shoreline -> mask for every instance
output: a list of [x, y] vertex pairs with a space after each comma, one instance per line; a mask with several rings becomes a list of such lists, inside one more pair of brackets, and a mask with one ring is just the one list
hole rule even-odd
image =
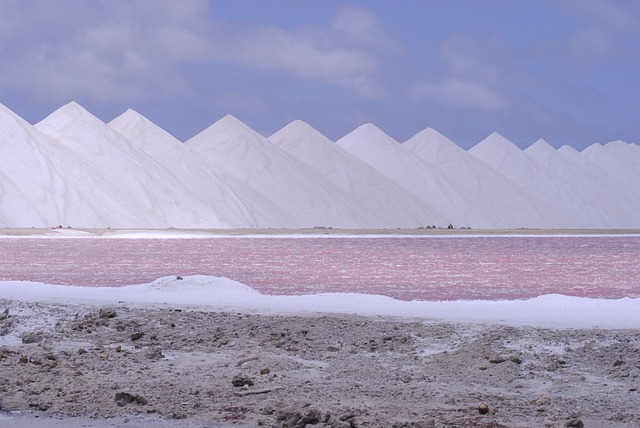
[[355, 236], [507, 236], [555, 236], [565, 235], [569, 236], [618, 235], [640, 235], [640, 229], [448, 229], [444, 228], [432, 229], [351, 229], [318, 228], [298, 229], [274, 228], [248, 229], [222, 229], [182, 228], [153, 229], [137, 228], [74, 228], [68, 227], [34, 228], [0, 228], [0, 237], [71, 237], [75, 236], [94, 237], [115, 237], [136, 234], [163, 235], [190, 235], [194, 237], [239, 236], [276, 236], [280, 235], [293, 236], [338, 236], [342, 235]]

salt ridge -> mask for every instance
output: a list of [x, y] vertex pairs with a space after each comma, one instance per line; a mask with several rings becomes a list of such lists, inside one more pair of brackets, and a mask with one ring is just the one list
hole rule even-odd
[[427, 129], [402, 145], [370, 123], [333, 143], [306, 123], [297, 121], [266, 139], [233, 116], [227, 116], [183, 144], [136, 112], [128, 111], [107, 125], [75, 103], [67, 104], [34, 127], [0, 103], [0, 227], [47, 227], [51, 226], [145, 228], [241, 228], [272, 227], [411, 228], [428, 225], [485, 228], [640, 228], [640, 190], [633, 184], [640, 181], [640, 146], [620, 141], [593, 145], [580, 153], [567, 146], [557, 150], [546, 143], [537, 143], [524, 152], [497, 132], [466, 152], [435, 130]]

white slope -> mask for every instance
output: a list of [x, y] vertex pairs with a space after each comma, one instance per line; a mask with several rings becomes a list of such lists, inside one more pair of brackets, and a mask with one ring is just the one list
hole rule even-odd
[[409, 192], [372, 167], [341, 148], [308, 124], [297, 119], [267, 138], [287, 153], [293, 156], [329, 180], [349, 195], [353, 201], [357, 201], [366, 211], [376, 213], [377, 228], [412, 228], [433, 224], [430, 214], [434, 209], [412, 196]]
[[482, 216], [492, 228], [555, 228], [571, 224], [548, 204], [465, 151], [439, 132], [431, 128], [427, 128], [403, 143], [404, 147], [451, 179], [457, 188], [466, 190], [473, 199], [473, 205], [480, 208], [476, 216]]
[[593, 162], [580, 152], [574, 148], [568, 145], [564, 145], [556, 150], [572, 162], [577, 164], [589, 171], [594, 175], [598, 177], [603, 177], [607, 184], [607, 185], [611, 185], [625, 189], [627, 185], [622, 183], [611, 174], [599, 165]]
[[603, 145], [596, 143], [583, 150], [582, 153], [588, 159], [602, 168], [606, 170], [624, 183], [628, 183], [632, 186], [640, 182], [640, 151], [632, 145], [622, 141], [614, 141]]
[[39, 205], [51, 200], [48, 196], [49, 185], [47, 177], [48, 163], [46, 156], [38, 155], [37, 147], [30, 134], [32, 133], [31, 126], [6, 107], [0, 103], [0, 199], [2, 206], [0, 213], [0, 224], [4, 226], [28, 226], [33, 224], [37, 227], [47, 226], [45, 218], [40, 211]]
[[232, 177], [224, 176], [219, 172], [210, 167], [206, 159], [189, 149], [181, 142], [137, 112], [130, 109], [107, 124], [130, 141], [147, 155], [165, 168], [170, 175], [169, 179], [191, 190], [193, 196], [208, 206], [208, 210], [201, 215], [208, 218], [208, 227], [238, 228], [255, 227], [251, 215], [251, 210], [242, 200], [244, 196], [242, 186]]
[[609, 180], [606, 174], [600, 173], [595, 169], [588, 169], [584, 165], [557, 151], [544, 140], [541, 139], [523, 151], [542, 164], [556, 177], [560, 180], [559, 184], [570, 190], [580, 206], [589, 217], [594, 225], [601, 228], [629, 228], [640, 227], [640, 219], [637, 215], [640, 205], [631, 200], [627, 200], [625, 194], [621, 193], [613, 180]]
[[598, 228], [602, 227], [599, 220], [591, 217], [580, 204], [580, 198], [554, 173], [541, 163], [525, 153], [511, 142], [498, 133], [494, 133], [472, 148], [468, 152], [520, 185], [535, 195], [552, 204], [554, 208], [560, 212], [564, 218], [570, 218], [571, 224], [566, 227], [576, 228]]
[[377, 226], [376, 213], [369, 212], [356, 201], [351, 201], [350, 197], [328, 180], [292, 156], [287, 154], [265, 138], [234, 117], [229, 114], [186, 142], [186, 146], [207, 158], [213, 168], [235, 177], [248, 189], [253, 189], [248, 199], [255, 204], [255, 215], [257, 224], [264, 227], [306, 228], [318, 226], [348, 228], [368, 228]]
[[[640, 222], [640, 218], [637, 214], [640, 210], [640, 187], [634, 184], [637, 183], [626, 178], [626, 172], [622, 170], [622, 176], [617, 172], [621, 172], [616, 168], [608, 170], [603, 166], [591, 160], [584, 154], [572, 147], [566, 145], [561, 147], [558, 151], [573, 161], [589, 171], [605, 184], [607, 189], [617, 195], [619, 199], [612, 202], [617, 205], [620, 201], [623, 203], [632, 205], [632, 217], [635, 224]], [[634, 169], [640, 169], [640, 161], [639, 159], [637, 165]], [[622, 227], [621, 225], [616, 225], [616, 229]], [[634, 150], [639, 146], [633, 145]], [[640, 150], [637, 151], [640, 155]]]
[[94, 167], [78, 156], [73, 150], [69, 150], [59, 142], [44, 134], [5, 107], [0, 104], [0, 197], [2, 201], [2, 226], [25, 227], [48, 227], [62, 225], [84, 227], [111, 226], [116, 225], [116, 220], [132, 221], [136, 218], [135, 213], [130, 213], [118, 202], [119, 192], [112, 188], [109, 182], [94, 174]]
[[[213, 222], [206, 206], [191, 194], [190, 190], [171, 180], [168, 172], [122, 136], [77, 104], [73, 102], [62, 107], [34, 126], [38, 129], [56, 140], [61, 148], [80, 157], [91, 169], [90, 175], [108, 184], [92, 190], [94, 195], [103, 194], [113, 195], [114, 205], [123, 207], [118, 213], [114, 208], [104, 207], [111, 211], [109, 224], [97, 224], [92, 221], [91, 227], [141, 227], [156, 228], [179, 227], [211, 227], [222, 226], [217, 222]], [[90, 198], [94, 196], [89, 193], [83, 196]]]
[[473, 192], [458, 186], [455, 179], [446, 175], [423, 160], [374, 125], [369, 123], [361, 126], [336, 142], [338, 145], [378, 170], [407, 189], [416, 197], [432, 206], [441, 213], [440, 220], [435, 222], [437, 226], [445, 226], [451, 224], [455, 227], [487, 228], [502, 227], [497, 225], [477, 202]]
[[581, 156], [580, 152], [574, 148], [568, 145], [564, 145], [557, 149], [558, 152], [563, 154], [573, 159], [576, 159], [576, 156]]
[[[595, 165], [615, 179], [616, 183], [614, 186], [626, 199], [636, 206], [640, 204], [640, 174], [640, 148], [634, 144], [630, 144], [620, 141], [615, 141], [603, 145], [596, 143], [582, 151], [581, 155], [592, 165]], [[636, 216], [640, 217], [636, 212]]]

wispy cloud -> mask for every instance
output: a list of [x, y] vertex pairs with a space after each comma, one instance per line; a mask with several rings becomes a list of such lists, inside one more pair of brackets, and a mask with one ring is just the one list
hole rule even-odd
[[621, 41], [631, 34], [640, 35], [640, 30], [637, 25], [637, 21], [640, 17], [640, 3], [631, 1], [627, 2], [600, 0], [593, 0], [587, 1], [572, 0], [564, 2], [555, 2], [554, 6], [560, 9], [564, 14], [573, 18], [577, 24], [576, 28], [570, 32], [566, 40], [559, 40], [558, 43], [564, 43], [569, 55], [591, 62], [620, 54], [628, 49]]
[[206, 47], [206, 12], [209, 4], [205, 1], [180, 2], [181, 8], [177, 8], [174, 2], [167, 1], [159, 2], [146, 0], [134, 2], [117, 1], [99, 2], [69, 1], [63, 8], [55, 2], [41, 1], [26, 2], [1, 2], [0, 13], [13, 27], [10, 31], [0, 34], [0, 59], [3, 64], [3, 72], [0, 76], [0, 87], [16, 87], [35, 98], [42, 94], [48, 97], [58, 96], [64, 99], [77, 96], [106, 101], [148, 99], [185, 93], [190, 86], [179, 71], [179, 64], [191, 61], [200, 61]]
[[384, 32], [375, 14], [364, 9], [352, 7], [347, 7], [338, 11], [330, 28], [307, 27], [292, 31], [276, 27], [245, 27], [223, 26], [216, 28], [216, 34], [213, 40], [214, 45], [213, 56], [218, 61], [235, 63], [252, 69], [287, 74], [295, 77], [337, 86], [354, 92], [362, 96], [373, 98], [383, 95], [383, 91], [377, 80], [380, 62], [378, 55], [388, 53], [395, 44], [392, 38]]
[[510, 102], [503, 93], [504, 80], [495, 66], [483, 60], [482, 55], [487, 46], [481, 46], [470, 38], [454, 35], [443, 43], [440, 49], [440, 57], [445, 65], [440, 77], [420, 80], [411, 88], [410, 97], [415, 101], [431, 100], [448, 107], [470, 109], [488, 112], [495, 112], [507, 110], [510, 106]]
[[67, 1], [64, 8], [45, 0], [36, 0], [28, 2], [8, 1], [0, 3], [0, 59], [3, 64], [3, 72], [0, 76], [0, 90], [7, 87], [18, 88], [36, 98], [43, 93], [64, 98], [83, 96], [104, 101], [148, 100], [179, 95], [188, 95], [193, 89], [183, 70], [185, 66], [209, 63], [232, 64], [260, 72], [277, 73], [339, 87], [365, 97], [377, 97], [384, 93], [376, 81], [379, 67], [378, 54], [388, 51], [393, 41], [383, 30], [375, 14], [364, 9], [349, 6], [338, 10], [330, 27], [289, 30], [273, 26], [217, 25], [209, 20], [210, 4], [205, 0], [171, 1]]

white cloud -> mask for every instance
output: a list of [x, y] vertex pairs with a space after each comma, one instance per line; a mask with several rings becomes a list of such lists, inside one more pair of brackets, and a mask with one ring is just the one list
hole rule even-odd
[[153, 99], [187, 92], [190, 86], [177, 68], [183, 61], [200, 61], [206, 45], [206, 32], [202, 30], [208, 2], [199, 0], [181, 2], [179, 9], [174, 1], [77, 1], [53, 2], [40, 0], [27, 2], [4, 2], [0, 4], [0, 15], [13, 22], [12, 31], [0, 33], [0, 45], [5, 46], [0, 55], [4, 67], [0, 80], [0, 88], [20, 89], [35, 98], [57, 96], [66, 99], [83, 96], [103, 100]]
[[556, 2], [552, 4], [578, 23], [565, 40], [556, 41], [566, 49], [566, 54], [589, 62], [619, 55], [629, 50], [635, 51], [637, 44], [637, 37], [640, 33], [637, 23], [640, 18], [640, 3], [633, 1], [626, 2], [603, 0], [572, 0], [564, 2]]
[[255, 70], [263, 70], [288, 74], [304, 79], [321, 82], [350, 89], [364, 96], [373, 97], [380, 95], [375, 83], [375, 76], [378, 66], [377, 58], [365, 51], [342, 47], [335, 43], [326, 43], [325, 38], [310, 34], [290, 32], [271, 27], [234, 32], [230, 30], [218, 40], [218, 48], [214, 56], [220, 60], [240, 64]]
[[338, 11], [332, 22], [332, 28], [336, 33], [340, 35], [342, 40], [347, 43], [351, 43], [360, 48], [365, 47], [373, 51], [381, 51], [381, 52], [400, 49], [400, 44], [395, 41], [392, 37], [385, 32], [376, 14], [368, 10], [353, 6], [346, 6]]
[[378, 54], [389, 47], [392, 40], [382, 30], [375, 14], [359, 8], [348, 7], [338, 11], [331, 27], [293, 30], [285, 30], [277, 27], [214, 25], [210, 20], [210, 2], [203, 0], [124, 0], [98, 1], [68, 0], [52, 2], [48, 0], [14, 1], [0, 1], [0, 61], [4, 65], [0, 77], [0, 90], [8, 88], [23, 91], [33, 97], [55, 95], [64, 99], [86, 97], [109, 101], [152, 99], [193, 93], [192, 85], [183, 70], [184, 66], [211, 63], [238, 65], [259, 72], [282, 74], [344, 88], [366, 97], [379, 97], [383, 93], [376, 83], [379, 63]]
[[475, 40], [455, 35], [442, 43], [440, 50], [440, 56], [444, 63], [445, 67], [440, 78], [418, 81], [411, 87], [410, 98], [416, 102], [423, 101], [427, 99], [448, 107], [470, 109], [493, 113], [507, 110], [511, 107], [509, 100], [503, 95], [505, 80], [500, 74], [495, 66], [483, 60], [482, 56], [484, 51], [490, 47], [496, 49], [500, 44], [496, 40], [489, 41], [484, 45], [480, 46]]
[[412, 91], [414, 97], [423, 98], [428, 98], [448, 106], [465, 108], [489, 112], [491, 113], [507, 109], [509, 106], [509, 101], [504, 97], [481, 83], [467, 80], [463, 80], [453, 78], [447, 79], [435, 84], [423, 81], [417, 82]]

